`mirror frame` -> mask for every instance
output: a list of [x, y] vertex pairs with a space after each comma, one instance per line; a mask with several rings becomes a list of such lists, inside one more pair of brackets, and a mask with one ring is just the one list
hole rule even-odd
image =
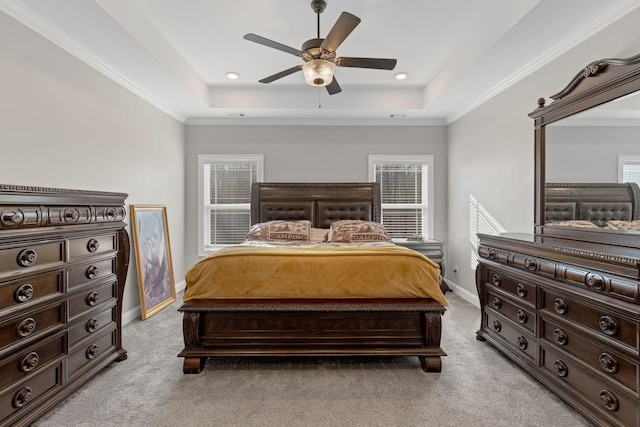
[[[552, 237], [556, 239], [568, 239], [617, 245], [638, 240], [637, 236], [624, 236], [619, 233], [611, 233], [566, 227], [544, 226], [545, 210], [545, 174], [546, 126], [559, 120], [595, 107], [640, 90], [640, 54], [624, 59], [604, 59], [595, 61], [589, 64], [576, 75], [563, 90], [550, 97], [553, 101], [545, 107], [545, 98], [538, 99], [538, 108], [528, 115], [534, 120], [535, 158], [534, 186], [535, 194], [534, 233], [541, 242], [543, 237]], [[638, 248], [638, 243], [634, 242], [630, 245]]]

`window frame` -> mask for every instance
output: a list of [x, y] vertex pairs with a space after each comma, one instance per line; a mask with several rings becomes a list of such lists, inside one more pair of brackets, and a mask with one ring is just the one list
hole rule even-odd
[[435, 173], [434, 170], [434, 155], [368, 155], [368, 166], [369, 182], [375, 182], [375, 164], [415, 164], [426, 165], [427, 169], [426, 180], [427, 180], [426, 191], [427, 191], [426, 204], [423, 208], [426, 213], [426, 225], [423, 221], [423, 232], [425, 239], [434, 239], [435, 218], [434, 199], [435, 201], [434, 187], [435, 189], [434, 180]]
[[618, 182], [621, 183], [625, 182], [624, 179], [624, 169], [625, 165], [629, 164], [640, 165], [640, 153], [635, 155], [618, 155]]
[[[204, 164], [232, 162], [255, 162], [257, 167], [256, 182], [263, 182], [264, 176], [264, 154], [199, 154], [198, 157], [198, 256], [205, 256], [225, 247], [235, 245], [212, 245], [209, 247], [205, 247], [205, 236], [204, 231], [206, 227], [204, 223], [205, 198], [204, 191], [205, 186], [204, 181]], [[250, 212], [250, 203], [246, 204], [242, 204], [242, 208]]]

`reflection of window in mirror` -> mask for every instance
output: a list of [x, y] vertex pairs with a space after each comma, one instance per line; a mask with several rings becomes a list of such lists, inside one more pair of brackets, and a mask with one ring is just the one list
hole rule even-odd
[[618, 182], [637, 182], [640, 186], [640, 155], [618, 155]]

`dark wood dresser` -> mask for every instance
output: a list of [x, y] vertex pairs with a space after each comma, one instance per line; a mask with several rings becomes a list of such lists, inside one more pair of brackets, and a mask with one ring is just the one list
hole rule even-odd
[[482, 313], [481, 328], [477, 333], [479, 338], [488, 341], [566, 401], [599, 425], [624, 426], [640, 426], [639, 382], [640, 378], [640, 283], [638, 275], [640, 259], [592, 252], [566, 246], [556, 246], [538, 243], [533, 235], [502, 234], [498, 236], [480, 235], [479, 264], [476, 278]]
[[[640, 54], [629, 58], [597, 60], [580, 69], [563, 89], [550, 97], [553, 101], [547, 106], [544, 98], [538, 99], [538, 106], [529, 116], [534, 119], [534, 225], [532, 234], [479, 235], [479, 264], [475, 274], [482, 318], [477, 338], [488, 341], [594, 423], [600, 426], [640, 427], [640, 228], [640, 191], [637, 185], [615, 181], [616, 173], [612, 169], [630, 144], [637, 144], [638, 133], [616, 139], [611, 126], [629, 125], [622, 110], [626, 102], [635, 112], [640, 91]], [[586, 126], [602, 145], [597, 152], [582, 152], [580, 143]], [[570, 151], [558, 149], [571, 145]]]
[[126, 194], [101, 192], [0, 185], [0, 426], [28, 425], [113, 361], [126, 359], [126, 351], [122, 348], [121, 337], [122, 298], [129, 260], [129, 238], [124, 227]]

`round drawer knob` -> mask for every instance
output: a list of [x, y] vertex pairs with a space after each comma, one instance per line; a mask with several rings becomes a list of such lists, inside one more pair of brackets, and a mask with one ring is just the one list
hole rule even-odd
[[602, 331], [603, 332], [608, 335], [613, 335], [617, 334], [618, 330], [618, 324], [616, 320], [612, 317], [607, 315], [602, 315], [599, 320], [599, 325]]
[[19, 323], [19, 324], [16, 331], [18, 336], [21, 338], [25, 337], [29, 335], [35, 331], [36, 327], [36, 323], [34, 319], [32, 318], [27, 318], [23, 320]]
[[89, 306], [93, 306], [97, 304], [99, 301], [99, 296], [98, 292], [94, 291], [87, 295], [86, 300], [86, 301]]
[[98, 266], [92, 265], [86, 269], [86, 277], [89, 279], [93, 279], [98, 276], [99, 272]]
[[493, 308], [497, 310], [501, 308], [501, 304], [502, 304], [501, 300], [497, 297], [494, 297], [492, 300], [492, 304]]
[[26, 283], [19, 286], [16, 290], [14, 294], [14, 299], [19, 303], [25, 302], [31, 299], [34, 291], [34, 287], [29, 283]]
[[32, 396], [32, 389], [29, 387], [24, 387], [17, 392], [12, 401], [13, 408], [20, 408], [27, 404], [31, 400]]
[[92, 253], [97, 251], [99, 248], [99, 241], [95, 239], [90, 239], [87, 244], [87, 250]]
[[67, 209], [64, 214], [65, 219], [68, 221], [73, 222], [77, 221], [80, 217], [80, 212], [76, 209]]
[[30, 266], [36, 262], [37, 258], [37, 252], [33, 249], [24, 249], [18, 254], [17, 258], [17, 262], [21, 267], [26, 267]]
[[96, 318], [92, 318], [86, 322], [86, 331], [90, 333], [92, 333], [96, 331], [98, 329], [99, 325], [99, 324]]
[[615, 374], [618, 370], [618, 363], [616, 359], [612, 356], [607, 353], [602, 353], [599, 357], [599, 363], [602, 369], [611, 374]]
[[1, 223], [6, 226], [14, 226], [19, 224], [23, 219], [23, 214], [19, 211], [7, 210], [2, 212], [0, 219]]
[[600, 291], [604, 290], [606, 286], [606, 282], [603, 276], [596, 274], [592, 273], [588, 273], [586, 276], [586, 285], [595, 290]]
[[516, 287], [516, 291], [517, 295], [523, 298], [527, 295], [527, 290], [526, 286], [520, 283], [518, 283]]
[[92, 359], [96, 357], [98, 353], [98, 346], [94, 344], [93, 344], [87, 348], [86, 351], [86, 358], [88, 359]]
[[566, 314], [568, 311], [568, 306], [566, 302], [566, 301], [561, 298], [555, 298], [553, 304], [555, 311], [559, 314]]
[[523, 324], [527, 323], [528, 319], [528, 316], [525, 311], [521, 310], [523, 309], [518, 309], [517, 313], [516, 311], [516, 316], [519, 323]]
[[529, 270], [536, 270], [538, 264], [536, 260], [532, 258], [527, 258], [524, 263], [525, 268]]
[[495, 250], [493, 249], [489, 249], [487, 253], [488, 257], [491, 259], [495, 259], [497, 255]]
[[20, 369], [24, 372], [26, 373], [31, 371], [36, 368], [39, 362], [39, 355], [35, 352], [31, 352], [24, 356], [20, 364]]
[[501, 324], [498, 320], [494, 320], [492, 324], [493, 328], [496, 332], [500, 332], [501, 330]]
[[558, 360], [554, 362], [554, 368], [556, 372], [556, 374], [560, 377], [566, 377], [568, 374], [568, 369], [567, 365], [563, 362], [559, 360]]
[[501, 280], [502, 282], [501, 276], [498, 274], [493, 274], [492, 279], [491, 279], [494, 286], [499, 287], [501, 284]]
[[566, 345], [568, 342], [568, 337], [566, 333], [561, 329], [555, 329], [553, 333], [553, 337], [557, 344], [561, 345], [562, 346]]
[[112, 208], [108, 208], [105, 212], [105, 219], [113, 221], [114, 220], [117, 218], [117, 211], [115, 208], [111, 207]]
[[517, 341], [518, 347], [522, 350], [526, 350], [528, 346], [528, 344], [527, 339], [523, 336], [519, 336], [516, 341]]
[[607, 390], [601, 390], [600, 393], [600, 399], [603, 406], [608, 410], [613, 412], [619, 410], [619, 404], [618, 400], [615, 395], [611, 392]]

